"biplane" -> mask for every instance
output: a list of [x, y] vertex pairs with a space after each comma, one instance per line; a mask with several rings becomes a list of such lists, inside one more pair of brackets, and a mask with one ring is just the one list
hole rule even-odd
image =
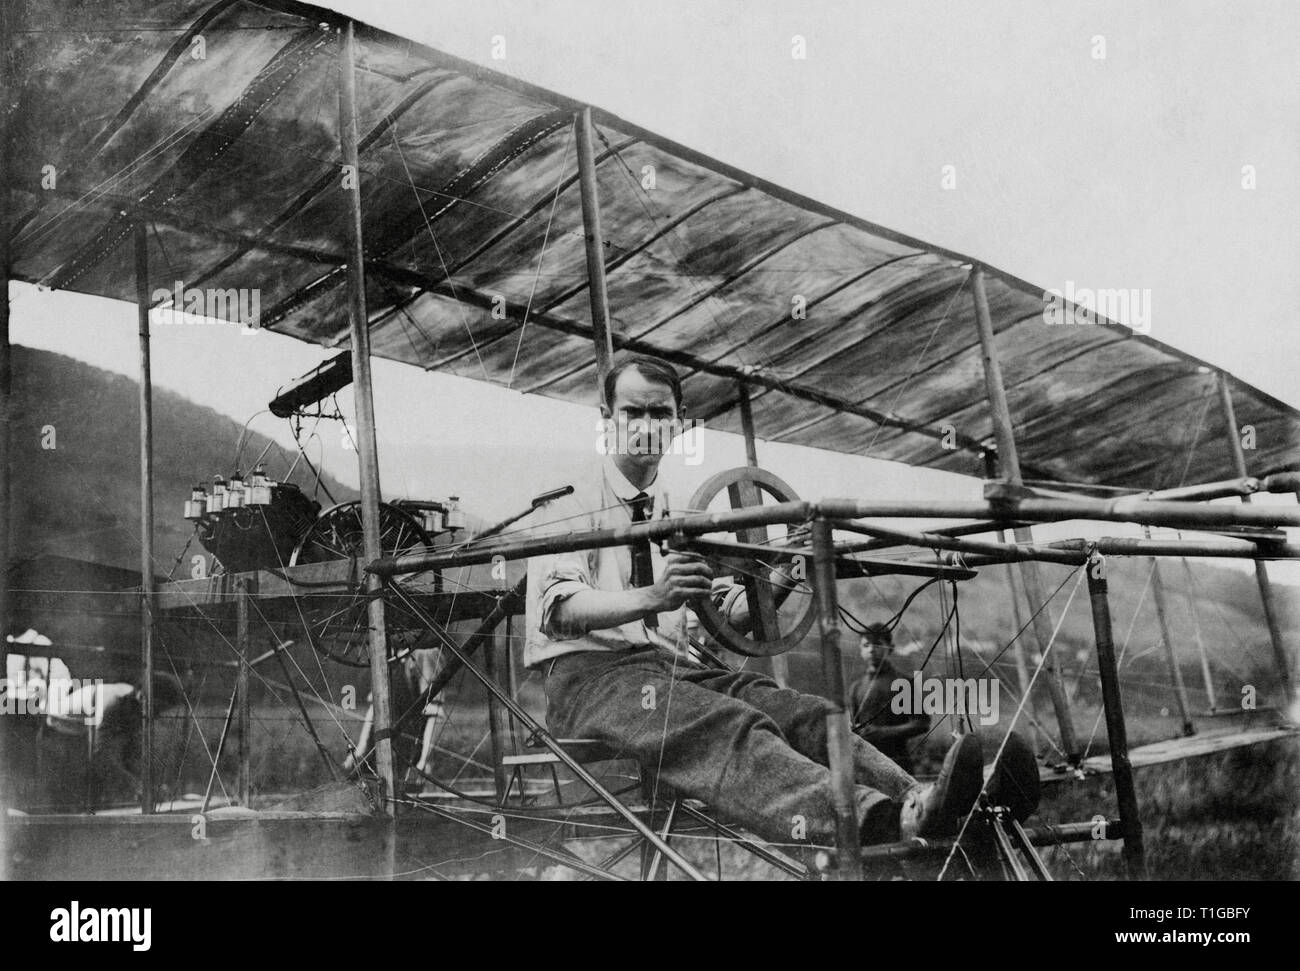
[[[158, 633], [173, 623], [203, 626], [238, 661], [238, 678], [212, 758], [214, 771], [233, 726], [246, 725], [249, 684], [297, 643], [329, 665], [368, 673], [372, 700], [363, 741], [293, 690], [292, 704], [334, 778], [368, 793], [372, 814], [236, 812], [206, 821], [246, 858], [336, 850], [354, 872], [383, 877], [457, 872], [706, 878], [687, 840], [727, 842], [789, 877], [890, 875], [1050, 877], [1037, 849], [1096, 839], [1119, 840], [1129, 875], [1144, 874], [1143, 844], [1108, 597], [1108, 562], [1124, 556], [1252, 560], [1270, 633], [1279, 709], [1292, 703], [1294, 664], [1265, 564], [1300, 556], [1284, 530], [1300, 526], [1300, 508], [1248, 502], [1253, 494], [1300, 492], [1300, 413], [1247, 383], [1119, 322], [979, 260], [897, 232], [763, 180], [591, 106], [308, 4], [285, 0], [23, 1], [3, 11], [5, 220], [0, 265], [9, 279], [136, 303], [141, 341], [141, 665], [151, 686]], [[691, 799], [660, 798], [642, 772], [605, 773], [620, 754], [549, 733], [542, 713], [522, 701], [514, 654], [527, 557], [648, 540], [701, 555], [742, 588], [754, 622], [742, 631], [705, 604], [698, 648], [726, 663], [759, 658], [781, 681], [786, 652], [814, 644], [829, 715], [840, 839], [828, 847], [765, 844]], [[858, 847], [847, 751], [843, 631], [858, 629], [836, 595], [844, 580], [893, 575], [957, 593], [980, 570], [1014, 564], [1030, 612], [1001, 650], [1023, 652], [1018, 720], [1034, 690], [1049, 696], [1066, 770], [1082, 773], [1086, 749], [1074, 727], [1041, 563], [1064, 565], [1089, 596], [1116, 807], [1104, 818], [1026, 827], [985, 799], [953, 839]], [[595, 533], [547, 530], [547, 510], [565, 483], [489, 528], [470, 528], [454, 498], [386, 499], [379, 480], [370, 358], [376, 357], [590, 405], [617, 351], [659, 357], [683, 373], [686, 399], [707, 428], [743, 434], [749, 464], [713, 477], [669, 517]], [[271, 411], [295, 423], [342, 386], [353, 385], [360, 499], [328, 505], [253, 463], [173, 498], [222, 568], [203, 578], [155, 584], [150, 328], [159, 315], [192, 311], [340, 350], [338, 356], [278, 392]], [[972, 475], [986, 481], [981, 500], [805, 498], [757, 463], [758, 438]], [[168, 855], [149, 858], [161, 872], [206, 873], [191, 847], [191, 813], [159, 814], [151, 765], [153, 711], [146, 687], [139, 816], [10, 818], [9, 840], [29, 848], [116, 825], [141, 859], [145, 831], [172, 834]], [[488, 729], [478, 744], [451, 751], [449, 684], [473, 681], [485, 696]], [[1032, 527], [1071, 521], [1135, 524], [1180, 533], [1039, 541]], [[778, 604], [765, 569], [798, 558], [808, 566], [795, 595]], [[0, 339], [3, 407], [9, 411], [8, 303]], [[1177, 700], [1187, 724], [1191, 704], [1166, 637]], [[1259, 441], [1247, 460], [1237, 429], [1248, 423]], [[250, 806], [246, 751], [235, 802]], [[465, 784], [467, 768], [486, 777], [486, 789]], [[622, 843], [583, 853], [594, 836]], [[8, 507], [11, 484], [0, 476], [0, 506]], [[0, 575], [9, 575], [6, 519]], [[396, 689], [418, 659], [420, 677]]]

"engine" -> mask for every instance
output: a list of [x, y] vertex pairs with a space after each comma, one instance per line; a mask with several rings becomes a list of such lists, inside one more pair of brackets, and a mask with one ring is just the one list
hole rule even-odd
[[258, 465], [246, 479], [238, 470], [227, 480], [220, 475], [214, 476], [210, 493], [202, 484], [195, 485], [184, 507], [185, 518], [196, 523], [200, 542], [222, 565], [227, 572], [240, 572], [263, 568], [278, 568], [289, 564], [299, 542], [315, 521], [321, 508], [319, 503], [309, 498], [292, 482], [279, 483], [267, 477], [262, 466]]

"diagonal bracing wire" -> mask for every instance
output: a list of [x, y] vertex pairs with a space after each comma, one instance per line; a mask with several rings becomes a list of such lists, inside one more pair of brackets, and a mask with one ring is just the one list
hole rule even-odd
[[485, 381], [490, 380], [476, 340], [464, 309], [464, 303], [458, 295], [455, 281], [448, 270], [447, 263], [418, 189], [415, 184], [394, 125], [390, 132], [410, 188], [413, 194], [438, 258], [460, 314], [461, 320], [478, 360]]
[[537, 263], [522, 322], [519, 329], [519, 336], [506, 388], [512, 388], [518, 360], [540, 276], [561, 189], [564, 182], [567, 159], [570, 146], [577, 135], [566, 140], [559, 167], [552, 202], [537, 259]]
[[[972, 274], [973, 269], [967, 269], [950, 298], [943, 314], [932, 329], [926, 343], [920, 351], [906, 377], [898, 384], [892, 402], [884, 414], [892, 416], [908, 383], [917, 373], [921, 363], [943, 324], [947, 322], [957, 298], [964, 289]], [[863, 454], [867, 456], [871, 455], [879, 437], [886, 426], [882, 424], [877, 426], [872, 438]]]
[[[1076, 581], [1065, 606], [1061, 612], [1048, 643], [1041, 653], [1037, 664], [1006, 733], [994, 757], [993, 764], [997, 765], [1016, 724], [1024, 710], [1035, 683], [1045, 666], [1047, 658], [1054, 645], [1065, 618], [1084, 578], [1083, 563], [1073, 570]], [[971, 820], [975, 814], [974, 808], [966, 816], [943, 865], [936, 879], [941, 881], [959, 847]], [[987, 788], [990, 780], [985, 780], [980, 791], [981, 796]]]

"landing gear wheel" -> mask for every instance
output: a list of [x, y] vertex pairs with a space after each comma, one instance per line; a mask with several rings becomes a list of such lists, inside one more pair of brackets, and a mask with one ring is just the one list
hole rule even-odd
[[[309, 527], [292, 554], [290, 566], [344, 559], [354, 561], [354, 588], [346, 593], [333, 592], [313, 594], [310, 590], [302, 597], [302, 620], [309, 642], [318, 653], [340, 664], [358, 668], [368, 667], [368, 600], [360, 567], [365, 561], [360, 501], [349, 501], [329, 508]], [[414, 516], [394, 505], [380, 504], [380, 539], [382, 554], [386, 556], [415, 552], [433, 545], [433, 540]], [[386, 601], [385, 624], [390, 663], [408, 655], [426, 630], [414, 616], [391, 601]]]
[[[795, 590], [781, 606], [777, 607], [773, 585], [765, 578], [770, 567], [757, 558], [740, 567], [714, 564], [716, 575], [732, 575], [743, 588], [751, 616], [758, 619], [749, 635], [735, 628], [710, 600], [696, 608], [702, 626], [718, 643], [739, 654], [751, 657], [769, 657], [788, 651], [801, 642], [811, 628], [816, 615], [816, 603], [806, 579], [797, 579]], [[763, 505], [764, 494], [779, 503], [799, 500], [794, 490], [777, 476], [759, 468], [741, 467], [720, 472], [704, 482], [690, 499], [690, 509], [703, 512], [726, 490], [732, 510]], [[780, 547], [794, 541], [794, 527], [786, 527], [786, 536], [772, 540], [767, 526], [735, 530], [734, 539], [741, 543]]]

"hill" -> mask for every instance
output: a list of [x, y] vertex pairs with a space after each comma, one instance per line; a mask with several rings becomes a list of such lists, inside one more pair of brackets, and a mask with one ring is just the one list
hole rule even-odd
[[[58, 354], [14, 346], [14, 410], [11, 435], [13, 484], [14, 560], [51, 553], [139, 571], [140, 546], [140, 449], [138, 431], [138, 381]], [[283, 480], [294, 463], [295, 453], [258, 434], [251, 435], [238, 459], [234, 453], [242, 431], [239, 424], [210, 408], [199, 406], [173, 391], [155, 387], [153, 398], [155, 474], [155, 573], [165, 577], [192, 534], [194, 526], [183, 518], [183, 504], [195, 482], [210, 482], [213, 474], [230, 475], [239, 460], [247, 467], [269, 445], [264, 461], [270, 476]], [[312, 496], [315, 477], [302, 461], [289, 478]], [[326, 474], [321, 482], [340, 502], [357, 494]]]

